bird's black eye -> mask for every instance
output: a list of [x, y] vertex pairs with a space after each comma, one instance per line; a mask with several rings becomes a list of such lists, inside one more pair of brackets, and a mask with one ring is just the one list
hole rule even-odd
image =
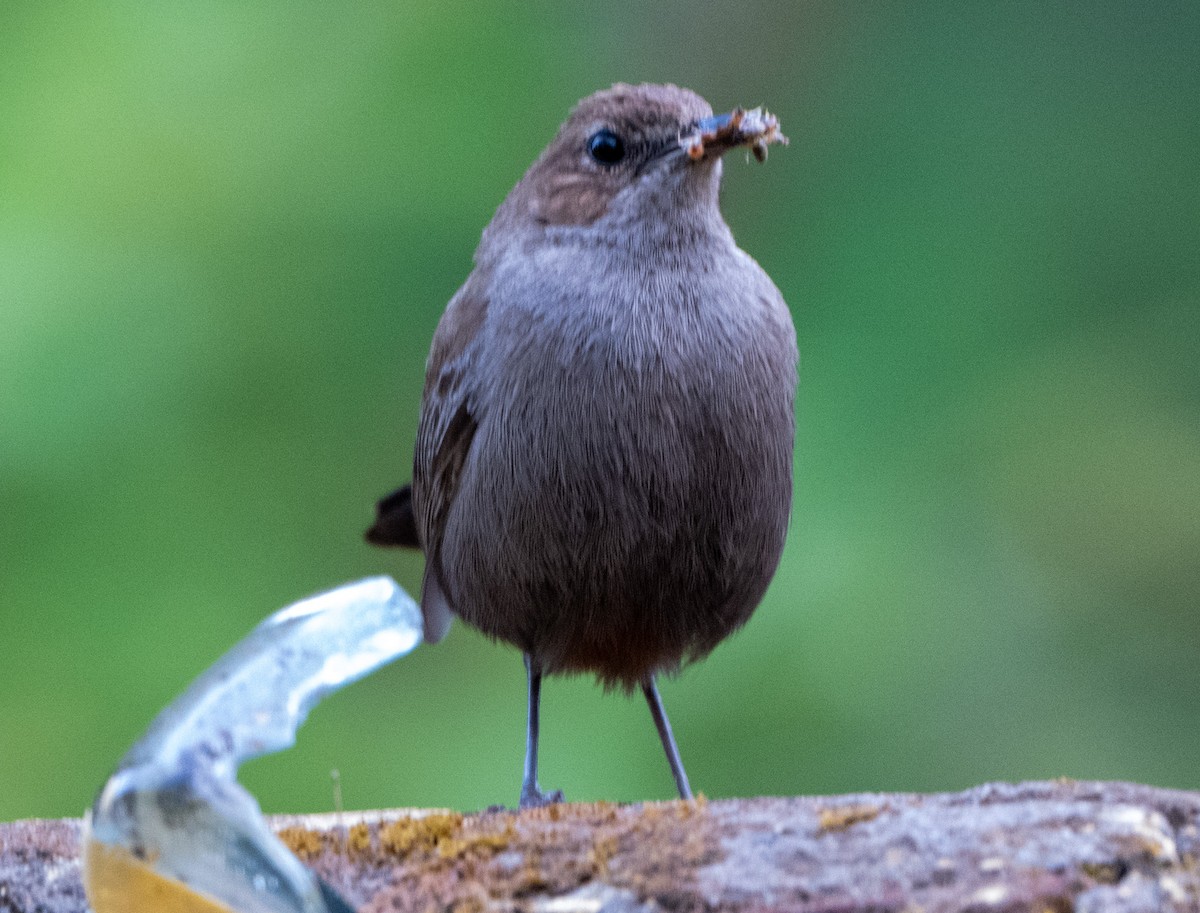
[[587, 149], [592, 158], [600, 164], [608, 166], [614, 165], [621, 161], [625, 155], [624, 143], [618, 135], [607, 129], [600, 129], [591, 135], [587, 142]]

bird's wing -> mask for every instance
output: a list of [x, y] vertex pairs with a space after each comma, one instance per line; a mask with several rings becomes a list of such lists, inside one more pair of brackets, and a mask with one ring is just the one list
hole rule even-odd
[[448, 631], [452, 609], [441, 568], [441, 544], [450, 510], [457, 493], [469, 450], [482, 415], [476, 383], [468, 369], [473, 359], [488, 310], [486, 273], [477, 268], [449, 303], [436, 331], [427, 365], [422, 407], [416, 443], [412, 503], [416, 529], [427, 559], [421, 603], [426, 622], [426, 639], [434, 643]]

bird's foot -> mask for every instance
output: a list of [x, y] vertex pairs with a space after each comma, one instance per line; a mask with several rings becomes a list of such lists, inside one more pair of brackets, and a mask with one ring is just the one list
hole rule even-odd
[[538, 808], [564, 802], [564, 793], [560, 790], [555, 790], [548, 792], [543, 792], [536, 783], [527, 783], [522, 786], [519, 804], [519, 809]]

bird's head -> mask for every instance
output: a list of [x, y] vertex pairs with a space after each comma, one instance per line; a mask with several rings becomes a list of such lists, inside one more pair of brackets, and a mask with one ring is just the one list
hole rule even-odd
[[586, 226], [697, 217], [716, 210], [723, 153], [746, 146], [761, 162], [770, 143], [786, 143], [775, 117], [759, 109], [738, 109], [715, 116], [709, 103], [692, 91], [672, 85], [617, 85], [585, 98], [576, 106], [553, 140], [516, 187], [500, 211], [505, 220], [516, 218], [541, 226]]

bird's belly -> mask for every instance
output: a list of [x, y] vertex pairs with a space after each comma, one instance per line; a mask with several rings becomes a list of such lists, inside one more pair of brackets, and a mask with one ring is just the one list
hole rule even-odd
[[604, 680], [632, 685], [653, 672], [705, 654], [752, 613], [778, 563], [790, 509], [792, 428], [790, 392], [755, 389], [697, 392], [631, 383], [601, 391], [563, 382], [552, 402], [523, 403], [504, 419], [481, 428], [472, 450], [472, 462], [443, 541], [443, 570], [455, 611], [467, 622], [538, 657], [547, 671], [594, 671]]

